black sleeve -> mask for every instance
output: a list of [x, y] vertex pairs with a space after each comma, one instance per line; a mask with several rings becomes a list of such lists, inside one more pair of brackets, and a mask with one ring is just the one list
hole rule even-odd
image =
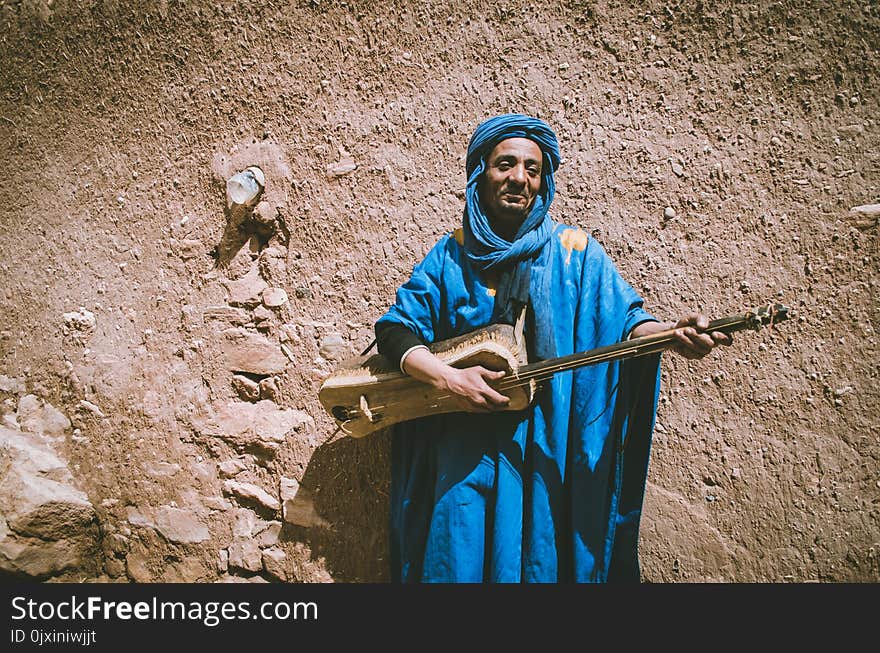
[[380, 322], [375, 325], [376, 342], [378, 352], [399, 368], [401, 357], [412, 347], [425, 344], [412, 330], [397, 323], [389, 322]]

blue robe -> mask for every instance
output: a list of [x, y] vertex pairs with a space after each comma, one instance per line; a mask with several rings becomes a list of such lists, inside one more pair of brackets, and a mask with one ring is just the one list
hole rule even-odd
[[[638, 533], [659, 384], [659, 354], [646, 357], [589, 366], [553, 375], [528, 409], [488, 414], [456, 413], [418, 419], [396, 426], [392, 444], [391, 551], [393, 580], [407, 582], [588, 582], [639, 580]], [[531, 275], [531, 351], [543, 352], [542, 358], [565, 355], [619, 342], [639, 323], [655, 319], [642, 308], [642, 300], [618, 272], [601, 246], [583, 231], [554, 223], [552, 236], [533, 263]], [[466, 258], [459, 232], [443, 237], [415, 268], [409, 281], [398, 290], [394, 306], [380, 319], [405, 325], [430, 344], [487, 326], [492, 315], [494, 290]]]

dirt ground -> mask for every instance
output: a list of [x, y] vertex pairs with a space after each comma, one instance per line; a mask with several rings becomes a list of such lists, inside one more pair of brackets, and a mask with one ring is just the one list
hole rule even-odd
[[[339, 360], [370, 345], [373, 325], [429, 246], [461, 221], [466, 142], [481, 119], [509, 110], [541, 116], [557, 130], [564, 159], [551, 214], [598, 239], [656, 316], [669, 320], [694, 308], [716, 318], [779, 301], [793, 309], [793, 319], [770, 330], [739, 334], [733, 346], [696, 363], [666, 355], [640, 545], [646, 582], [875, 582], [880, 580], [880, 404], [878, 351], [880, 260], [877, 215], [851, 213], [851, 207], [880, 203], [880, 127], [878, 123], [880, 4], [848, 1], [647, 2], [265, 2], [0, 1], [0, 267], [0, 409], [9, 428], [22, 428], [26, 406], [53, 407], [69, 420], [52, 446], [96, 511], [95, 550], [47, 572], [8, 571], [49, 581], [388, 581], [389, 434], [342, 438], [316, 399], [320, 384]], [[254, 215], [239, 215], [226, 206], [225, 179], [251, 164], [265, 170], [266, 190]]]

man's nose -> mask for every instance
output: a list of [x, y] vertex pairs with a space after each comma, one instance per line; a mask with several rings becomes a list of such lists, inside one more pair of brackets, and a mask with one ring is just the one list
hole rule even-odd
[[526, 173], [524, 165], [520, 164], [521, 165], [516, 165], [511, 168], [509, 177], [511, 181], [520, 184], [525, 184], [526, 180]]

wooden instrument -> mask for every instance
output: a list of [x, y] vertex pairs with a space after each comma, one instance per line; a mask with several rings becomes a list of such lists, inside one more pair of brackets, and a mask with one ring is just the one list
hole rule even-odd
[[[492, 325], [461, 336], [429, 345], [429, 350], [448, 365], [461, 368], [479, 365], [491, 370], [504, 370], [508, 374], [489, 385], [512, 400], [503, 410], [520, 410], [532, 403], [539, 383], [560, 372], [598, 363], [658, 353], [675, 345], [674, 329], [582, 352], [528, 364], [520, 324], [516, 327], [508, 325]], [[452, 395], [440, 391], [428, 384], [404, 374], [380, 354], [347, 360], [321, 385], [319, 401], [346, 434], [358, 438], [398, 423], [425, 416], [461, 411]], [[780, 304], [769, 304], [752, 311], [712, 321], [704, 332], [719, 331], [727, 334], [746, 329], [754, 330], [786, 320], [790, 309]]]

